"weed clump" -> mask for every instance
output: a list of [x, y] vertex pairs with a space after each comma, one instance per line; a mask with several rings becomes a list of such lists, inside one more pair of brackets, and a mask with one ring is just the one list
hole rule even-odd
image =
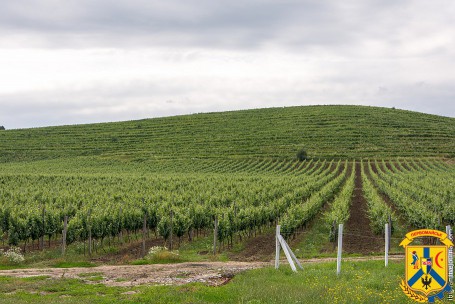
[[3, 265], [4, 264], [19, 264], [25, 261], [25, 256], [21, 253], [21, 249], [18, 247], [14, 247], [15, 246], [12, 247], [6, 251], [2, 249], [0, 249], [0, 259]]
[[145, 257], [145, 259], [151, 262], [177, 262], [180, 260], [180, 256], [178, 250], [169, 251], [167, 247], [163, 246], [155, 246], [150, 248], [148, 253]]

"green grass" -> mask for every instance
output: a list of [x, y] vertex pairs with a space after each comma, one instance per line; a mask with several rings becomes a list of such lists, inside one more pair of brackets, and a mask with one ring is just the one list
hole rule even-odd
[[67, 158], [78, 156], [95, 156], [107, 161], [112, 160], [141, 162], [151, 160], [209, 158], [234, 158], [268, 157], [286, 159], [295, 158], [297, 151], [304, 147], [310, 157], [345, 158], [405, 156], [428, 156], [453, 157], [455, 149], [455, 119], [415, 112], [375, 107], [353, 106], [306, 106], [298, 107], [275, 108], [188, 115], [122, 122], [0, 131], [0, 162], [25, 161], [44, 159]]
[[[55, 280], [42, 277], [31, 281], [26, 279], [0, 277], [0, 303], [110, 303], [114, 302], [131, 303], [376, 303], [414, 303], [404, 295], [399, 286], [399, 282], [404, 275], [404, 262], [391, 262], [386, 269], [381, 261], [368, 261], [366, 262], [343, 262], [341, 276], [336, 276], [336, 263], [304, 264], [304, 270], [294, 274], [288, 267], [282, 267], [278, 270], [271, 268], [258, 269], [238, 274], [229, 284], [219, 287], [210, 287], [197, 283], [180, 286], [107, 287], [100, 284], [84, 284], [81, 280], [69, 279], [61, 279]], [[134, 294], [124, 294], [129, 291], [134, 291]]]
[[[115, 247], [108, 247], [101, 249], [97, 252], [93, 252], [92, 257], [89, 257], [87, 251], [85, 255], [80, 248], [81, 244], [77, 242], [67, 246], [66, 254], [62, 258], [61, 247], [46, 248], [42, 251], [30, 251], [25, 253], [25, 261], [19, 264], [0, 264], [0, 270], [5, 270], [27, 268], [44, 268], [53, 267], [60, 268], [83, 267], [90, 268], [105, 264], [122, 264], [124, 263], [133, 265], [164, 264], [190, 262], [215, 261], [228, 261], [230, 253], [240, 251], [245, 247], [244, 242], [240, 243], [235, 243], [234, 249], [229, 250], [225, 250], [215, 255], [212, 254], [213, 239], [213, 234], [207, 232], [207, 236], [202, 236], [195, 238], [190, 242], [186, 239], [182, 240], [180, 247], [176, 243], [178, 255], [171, 255], [166, 252], [159, 255], [142, 259], [134, 259], [134, 257], [124, 260], [122, 255], [117, 252], [124, 250], [132, 245], [139, 248], [142, 245], [136, 241], [135, 243], [111, 244]], [[110, 262], [106, 260], [106, 256], [112, 253], [118, 253], [118, 255], [114, 254]], [[118, 261], [114, 260], [116, 255], [119, 259]], [[133, 234], [132, 239], [137, 238]], [[269, 233], [274, 233], [270, 229]]]
[[[4, 266], [0, 265], [0, 269], [9, 269], [31, 267], [41, 268], [50, 267], [62, 268], [81, 267], [94, 267], [98, 265], [92, 261], [88, 255], [84, 255], [80, 248], [80, 243], [75, 243], [68, 246], [64, 258], [62, 255], [60, 247], [46, 248], [42, 251], [33, 251], [25, 253], [25, 261], [19, 265]], [[98, 254], [93, 253], [93, 259], [102, 256], [105, 252], [101, 252]]]
[[6, 270], [15, 269], [24, 268], [26, 267], [22, 264], [16, 264], [6, 265], [0, 264], [0, 270]]
[[323, 215], [326, 213], [323, 213], [316, 217], [311, 223], [309, 227], [304, 229], [304, 230], [296, 240], [292, 241], [291, 245], [295, 253], [298, 258], [330, 257], [336, 256], [336, 244], [329, 241], [330, 229], [325, 220]]
[[89, 261], [80, 261], [76, 262], [66, 261], [58, 261], [52, 265], [52, 267], [61, 268], [83, 267], [93, 267], [97, 266], [96, 264], [88, 262]]

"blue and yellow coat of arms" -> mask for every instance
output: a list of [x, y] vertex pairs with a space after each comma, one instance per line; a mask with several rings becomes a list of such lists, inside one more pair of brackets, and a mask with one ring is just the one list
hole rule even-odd
[[[401, 287], [405, 294], [418, 302], [426, 302], [433, 303], [436, 298], [443, 299], [445, 292], [451, 292], [452, 289], [449, 283], [448, 277], [449, 271], [449, 248], [454, 245], [445, 233], [437, 230], [425, 229], [410, 231], [400, 245], [405, 248], [406, 277], [401, 283]], [[420, 237], [429, 236], [438, 238], [442, 245], [411, 245], [414, 239]]]

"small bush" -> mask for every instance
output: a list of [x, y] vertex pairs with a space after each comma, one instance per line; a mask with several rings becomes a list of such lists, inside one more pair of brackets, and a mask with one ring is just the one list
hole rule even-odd
[[306, 151], [302, 148], [302, 149], [298, 151], [296, 156], [299, 161], [303, 161], [308, 159], [308, 156]]

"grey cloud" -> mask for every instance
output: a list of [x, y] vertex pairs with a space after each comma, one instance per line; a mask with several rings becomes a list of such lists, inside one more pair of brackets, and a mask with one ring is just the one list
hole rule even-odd
[[316, 87], [295, 79], [277, 81], [277, 79], [261, 80], [248, 78], [237, 80], [218, 78], [202, 78], [190, 80], [186, 78], [172, 78], [168, 79], [152, 79], [147, 81], [105, 85], [76, 91], [65, 89], [46, 92], [32, 92], [10, 95], [0, 95], [0, 124], [10, 129], [15, 128], [128, 120], [203, 112], [232, 110], [264, 107], [321, 104], [346, 104], [377, 105], [399, 108], [452, 117], [455, 117], [455, 104], [451, 102], [455, 97], [455, 90], [451, 84], [435, 85], [418, 83], [384, 86], [371, 83], [340, 85], [326, 81], [320, 86]]
[[81, 43], [113, 45], [149, 45], [164, 43], [177, 45], [182, 43], [197, 45], [201, 44], [228, 45], [254, 44], [259, 42], [271, 33], [278, 31], [282, 25], [286, 23], [294, 5], [259, 1], [244, 2], [193, 1], [65, 1], [64, 5], [56, 6], [54, 1], [14, 1], [3, 4], [0, 14], [0, 27], [2, 32], [7, 35], [23, 34], [40, 35], [45, 39], [44, 43], [57, 44], [54, 40], [58, 40], [62, 43], [75, 44]]
[[[74, 90], [68, 82], [68, 88], [58, 88], [52, 91], [35, 91], [0, 94], [0, 124], [8, 128], [119, 120], [221, 110], [322, 103], [349, 103], [390, 106], [454, 117], [455, 43], [455, 2], [451, 0], [417, 1], [367, 0], [326, 1], [308, 0], [297, 1], [243, 0], [218, 1], [208, 0], [170, 0], [166, 1], [128, 0], [69, 0], [62, 2], [46, 0], [16, 0], [3, 2], [0, 12], [0, 48], [79, 48], [152, 49], [165, 48], [158, 62], [167, 62], [168, 75], [175, 74], [171, 79], [146, 79], [141, 78], [115, 84], [101, 78], [96, 86]], [[244, 66], [251, 72], [255, 66], [267, 66], [268, 47], [273, 50], [270, 54], [277, 57], [292, 54], [296, 70], [309, 68], [307, 79], [302, 81], [296, 76], [285, 74], [293, 68], [279, 66], [284, 62], [278, 60], [264, 71], [270, 74], [266, 80], [256, 79], [240, 70], [236, 76], [226, 75], [226, 79], [218, 78], [203, 78], [193, 75], [177, 78], [181, 70], [196, 68], [200, 60], [215, 71], [221, 59], [206, 59], [213, 49], [231, 50], [240, 55], [231, 60], [244, 60], [250, 63]], [[82, 63], [88, 74], [95, 62]], [[154, 69], [148, 63], [144, 58], [144, 69]], [[194, 61], [194, 66], [180, 66], [190, 61]], [[175, 53], [166, 51], [174, 47], [178, 49]]]
[[[190, 112], [201, 112], [208, 104], [193, 103], [189, 104], [185, 94], [192, 94], [196, 88], [184, 80], [174, 80], [162, 79], [158, 80], [138, 81], [99, 85], [78, 90], [67, 88], [63, 88], [46, 91], [32, 91], [10, 94], [0, 94], [0, 124], [8, 128], [20, 128], [55, 125], [89, 123], [137, 119], [182, 114]], [[172, 105], [167, 102], [173, 100]]]
[[[414, 26], [410, 22], [414, 13], [414, 2], [404, 1], [268, 1], [261, 0], [249, 1], [234, 0], [228, 1], [195, 0], [143, 1], [135, 0], [107, 1], [69, 0], [60, 4], [48, 0], [34, 1], [18, 0], [3, 2], [0, 14], [0, 33], [7, 38], [30, 36], [29, 43], [53, 47], [89, 47], [100, 46], [117, 47], [184, 46], [188, 47], [255, 48], [270, 44], [298, 49], [312, 47], [349, 47], [353, 45], [360, 47], [359, 43], [366, 38], [379, 40], [387, 44], [401, 43], [400, 31], [412, 31]], [[441, 14], [439, 4], [443, 4], [446, 12], [454, 11], [455, 5], [452, 1], [436, 1], [433, 9]], [[0, 45], [9, 43], [3, 40]]]

